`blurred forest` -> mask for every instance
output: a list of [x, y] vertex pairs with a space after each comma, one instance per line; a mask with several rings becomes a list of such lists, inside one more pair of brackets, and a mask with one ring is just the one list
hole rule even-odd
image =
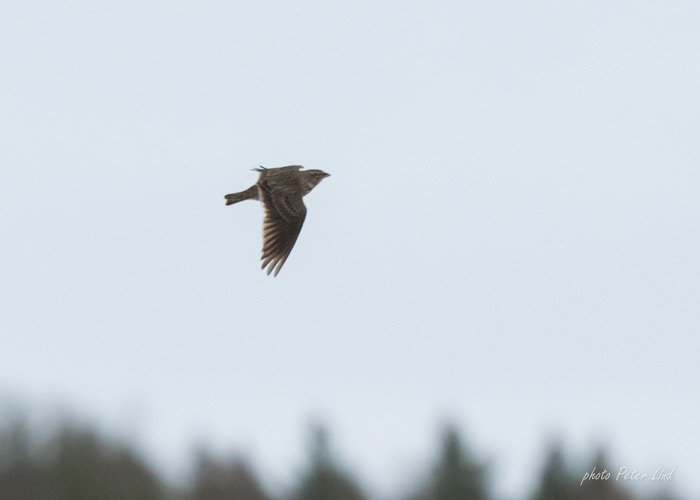
[[[161, 478], [132, 445], [109, 437], [93, 426], [65, 418], [48, 429], [33, 427], [25, 412], [6, 412], [0, 423], [0, 500], [343, 500], [369, 500], [374, 498], [350, 472], [343, 467], [333, 452], [327, 429], [319, 425], [313, 426], [305, 472], [282, 494], [272, 495], [260, 481], [246, 460], [236, 455], [223, 458], [215, 456], [202, 446], [194, 454], [190, 479], [185, 486], [173, 486]], [[426, 459], [425, 472], [409, 494], [396, 494], [394, 500], [507, 500], [494, 497], [488, 464], [477, 459], [456, 428], [448, 425], [441, 430], [438, 456]], [[521, 500], [668, 500], [680, 498], [667, 492], [646, 496], [638, 496], [614, 480], [614, 472], [608, 481], [587, 481], [581, 486], [581, 474], [572, 474], [570, 461], [559, 441], [548, 445], [534, 491], [523, 494]], [[586, 470], [612, 469], [607, 463], [604, 450], [600, 451]]]

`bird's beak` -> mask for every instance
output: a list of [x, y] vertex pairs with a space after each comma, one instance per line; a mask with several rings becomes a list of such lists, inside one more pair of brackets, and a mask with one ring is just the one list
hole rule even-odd
[[324, 172], [324, 177], [330, 177], [330, 174]]

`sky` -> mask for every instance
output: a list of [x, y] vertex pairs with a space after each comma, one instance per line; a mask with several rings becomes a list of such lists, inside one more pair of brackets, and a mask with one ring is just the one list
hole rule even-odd
[[[311, 420], [327, 421], [338, 454], [369, 488], [386, 495], [399, 491], [435, 451], [440, 422], [454, 421], [480, 457], [490, 460], [496, 491], [511, 498], [529, 490], [536, 481], [546, 439], [559, 434], [574, 454], [588, 456], [596, 443], [609, 444], [612, 466], [648, 471], [676, 468], [672, 487], [679, 492], [700, 496], [699, 430], [700, 332], [700, 6], [697, 2], [514, 2], [498, 1], [392, 2], [359, 0], [351, 2], [77, 2], [2, 2], [0, 12], [0, 392], [36, 404], [64, 403], [133, 436], [161, 468], [174, 476], [186, 466], [193, 441], [245, 453], [270, 483], [288, 485], [304, 464], [306, 431]], [[253, 167], [292, 165], [321, 169], [332, 174], [304, 199], [309, 212], [299, 239], [278, 278], [269, 277], [259, 270], [261, 209], [256, 201], [225, 207], [223, 195], [248, 188], [257, 179]]]

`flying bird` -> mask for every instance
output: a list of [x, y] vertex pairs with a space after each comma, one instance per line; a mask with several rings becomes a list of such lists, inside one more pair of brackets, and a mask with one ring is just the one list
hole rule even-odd
[[264, 214], [262, 228], [262, 270], [267, 266], [267, 276], [272, 273], [276, 276], [286, 261], [301, 231], [307, 211], [302, 199], [306, 195], [326, 177], [331, 175], [319, 170], [301, 170], [303, 166], [294, 165], [276, 168], [261, 167], [253, 170], [259, 172], [258, 180], [253, 186], [242, 192], [225, 195], [226, 206], [250, 199], [262, 201]]

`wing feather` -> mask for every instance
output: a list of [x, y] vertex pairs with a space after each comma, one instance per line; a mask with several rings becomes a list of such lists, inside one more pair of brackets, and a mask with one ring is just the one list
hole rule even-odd
[[274, 271], [274, 277], [278, 274], [288, 257], [296, 242], [304, 222], [306, 214], [306, 208], [303, 202], [301, 189], [297, 183], [275, 182], [275, 178], [269, 179], [267, 175], [261, 175], [258, 184], [261, 188], [264, 213], [262, 234], [263, 240], [261, 260], [263, 269], [267, 268], [268, 275]]

